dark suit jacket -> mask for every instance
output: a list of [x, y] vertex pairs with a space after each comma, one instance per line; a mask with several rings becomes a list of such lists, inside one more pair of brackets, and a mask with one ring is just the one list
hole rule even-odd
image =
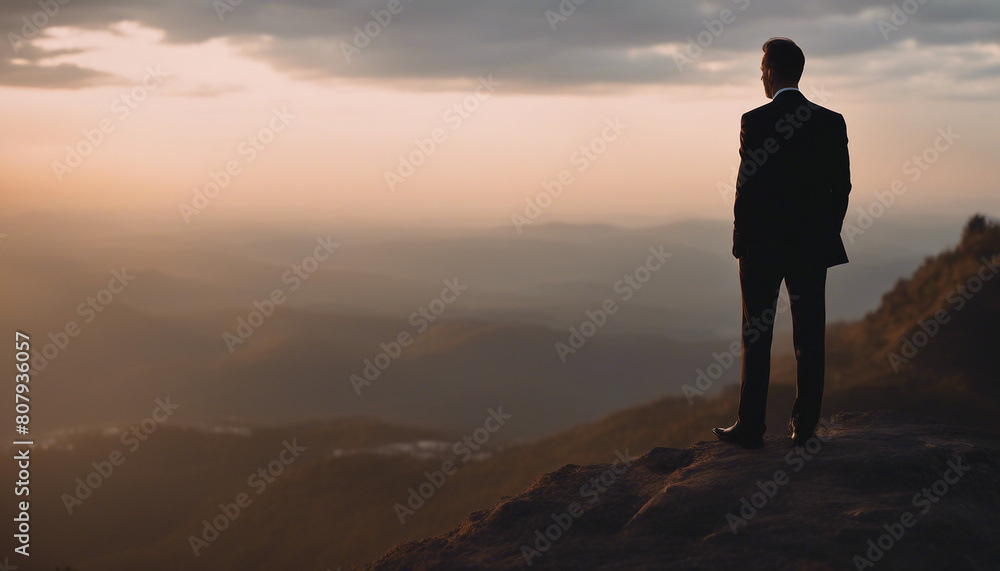
[[820, 262], [828, 267], [849, 262], [840, 234], [848, 206], [848, 196], [851, 189], [846, 124], [842, 115], [809, 102], [800, 91], [791, 90], [780, 93], [773, 101], [744, 114], [741, 123], [740, 146], [741, 165], [736, 187], [733, 255], [745, 260], [778, 259], [801, 263]]

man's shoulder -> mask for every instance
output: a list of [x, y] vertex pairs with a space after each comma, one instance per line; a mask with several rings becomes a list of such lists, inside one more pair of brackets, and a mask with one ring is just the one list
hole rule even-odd
[[769, 102], [748, 111], [743, 114], [741, 118], [742, 123], [753, 125], [766, 123], [772, 121], [774, 117], [780, 116], [784, 107], [782, 102], [771, 100]]
[[845, 122], [843, 115], [837, 112], [817, 104], [810, 101], [808, 102], [813, 113], [823, 116], [834, 122]]
[[[743, 125], [767, 122], [776, 117], [780, 117], [790, 112], [802, 115], [807, 113], [812, 116], [820, 118], [832, 124], [847, 124], [842, 114], [822, 106], [803, 97], [792, 99], [774, 100], [746, 112], [740, 117]], [[799, 108], [803, 109], [800, 113]]]
[[775, 102], [771, 101], [744, 113], [741, 118], [743, 122], [751, 122], [756, 119], [766, 117], [772, 112], [774, 103]]

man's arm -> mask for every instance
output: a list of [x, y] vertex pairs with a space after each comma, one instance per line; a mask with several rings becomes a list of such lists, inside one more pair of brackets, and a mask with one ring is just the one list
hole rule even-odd
[[[755, 194], [754, 190], [755, 184], [752, 176], [745, 176], [743, 166], [752, 160], [749, 156], [749, 145], [752, 140], [748, 132], [748, 123], [746, 113], [741, 118], [740, 141], [739, 153], [741, 158], [736, 183], [736, 193], [734, 205], [733, 255], [738, 258], [746, 254], [749, 236], [749, 230], [746, 223], [751, 219], [751, 208]], [[754, 172], [748, 168], [747, 172]]]
[[831, 169], [832, 219], [831, 224], [838, 235], [841, 231], [848, 208], [848, 198], [852, 187], [850, 175], [850, 165], [848, 147], [847, 127], [843, 116], [837, 114], [837, 138], [834, 142], [831, 154]]

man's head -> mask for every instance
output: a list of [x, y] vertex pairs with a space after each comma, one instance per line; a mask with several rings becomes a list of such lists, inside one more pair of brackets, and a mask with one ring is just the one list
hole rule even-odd
[[761, 66], [763, 84], [766, 96], [772, 99], [775, 92], [786, 87], [797, 87], [804, 68], [805, 59], [802, 50], [792, 41], [786, 38], [770, 38], [762, 47], [764, 53]]

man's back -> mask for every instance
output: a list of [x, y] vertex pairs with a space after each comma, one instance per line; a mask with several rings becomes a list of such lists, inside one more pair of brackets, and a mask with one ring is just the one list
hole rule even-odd
[[778, 93], [773, 101], [744, 114], [741, 123], [741, 162], [735, 207], [734, 255], [741, 257], [748, 253], [751, 259], [766, 255], [823, 261], [828, 266], [846, 263], [847, 257], [840, 235], [841, 225], [846, 212], [850, 182], [846, 124], [841, 115], [810, 102], [795, 88]]

